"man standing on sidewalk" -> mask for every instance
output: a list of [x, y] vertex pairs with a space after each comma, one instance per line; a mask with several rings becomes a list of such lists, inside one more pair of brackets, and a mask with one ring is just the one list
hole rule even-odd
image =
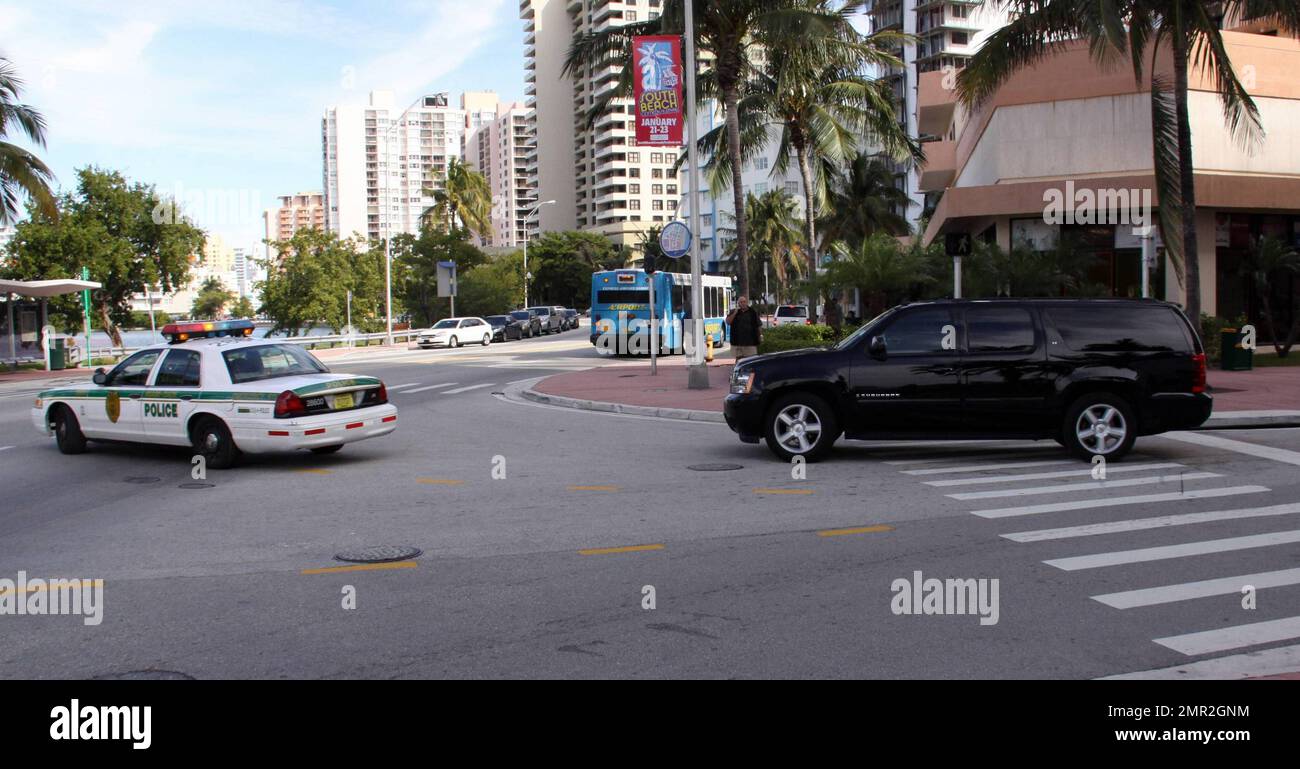
[[761, 342], [762, 324], [758, 313], [750, 306], [748, 297], [741, 295], [738, 300], [738, 307], [734, 309], [727, 315], [726, 320], [731, 329], [731, 344], [734, 358], [737, 362], [745, 357], [757, 355], [757, 347]]

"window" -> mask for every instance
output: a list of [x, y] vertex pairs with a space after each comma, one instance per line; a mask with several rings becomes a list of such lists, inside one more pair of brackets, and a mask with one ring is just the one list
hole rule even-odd
[[652, 171], [652, 178], [660, 179], [664, 178], [664, 174], [663, 169], [659, 168], [653, 168]]
[[157, 350], [147, 350], [139, 352], [125, 360], [111, 371], [108, 375], [105, 386], [145, 386], [150, 372], [163, 351]]
[[630, 194], [640, 194], [640, 184], [629, 184], [628, 190]]
[[1102, 307], [1050, 307], [1045, 310], [1045, 315], [1067, 346], [1072, 350], [1092, 352], [1102, 351], [1115, 352], [1139, 351], [1146, 352], [1191, 351], [1192, 345], [1183, 322], [1170, 310], [1161, 306], [1138, 307], [1106, 306]]
[[951, 41], [953, 45], [960, 45], [964, 46], [968, 44], [969, 40], [969, 35], [965, 32], [951, 32]]
[[678, 194], [678, 189], [677, 185], [673, 184], [669, 184], [667, 187], [667, 194], [674, 195]]
[[891, 356], [901, 354], [955, 354], [956, 349], [944, 349], [945, 327], [951, 325], [952, 321], [948, 309], [920, 309], [905, 313], [891, 323], [884, 333], [887, 346], [887, 354]]
[[678, 201], [674, 199], [667, 200], [667, 206], [668, 210], [676, 210], [677, 208]]
[[655, 199], [657, 200], [652, 200], [652, 210], [659, 211], [664, 210], [664, 202], [661, 200]]
[[798, 196], [799, 192], [799, 182], [791, 181], [787, 181], [784, 186], [787, 193]]
[[761, 156], [754, 159], [753, 166], [756, 170], [766, 170], [769, 166], [769, 159], [765, 156]]
[[200, 367], [201, 355], [198, 351], [174, 349], [169, 351], [155, 380], [155, 386], [164, 387], [200, 387]]
[[326, 368], [309, 353], [292, 344], [255, 345], [222, 352], [232, 383], [237, 384], [287, 376], [294, 376], [327, 372]]
[[974, 352], [1026, 352], [1033, 350], [1035, 338], [1034, 323], [1029, 311], [1021, 308], [1007, 307], [970, 307], [965, 314], [969, 351]]
[[701, 216], [701, 226], [712, 228], [712, 215], [706, 214]]
[[641, 200], [637, 199], [629, 200], [628, 206], [630, 210], [640, 210], [641, 206], [640, 205]]
[[663, 162], [663, 157], [662, 153], [651, 153], [650, 160], [651, 163], [658, 164]]
[[629, 177], [634, 178], [640, 178], [640, 168], [630, 168], [627, 173]]
[[655, 195], [659, 195], [663, 194], [664, 190], [664, 184], [653, 184], [651, 187], [651, 193]]
[[626, 156], [627, 161], [631, 163], [640, 163], [640, 157], [639, 152], [628, 152]]

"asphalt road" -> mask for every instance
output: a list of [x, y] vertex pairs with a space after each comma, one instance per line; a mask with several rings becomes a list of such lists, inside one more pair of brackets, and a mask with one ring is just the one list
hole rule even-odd
[[[103, 622], [89, 627], [76, 616], [0, 616], [0, 677], [64, 678], [183, 675], [199, 678], [464, 677], [662, 677], [1087, 678], [1187, 666], [1182, 677], [1300, 670], [1300, 430], [1222, 431], [1145, 439], [1099, 483], [1053, 443], [847, 444], [800, 479], [761, 446], [741, 445], [724, 426], [580, 412], [523, 403], [509, 395], [533, 377], [602, 363], [582, 333], [455, 351], [410, 352], [330, 363], [332, 370], [383, 376], [401, 413], [398, 432], [321, 458], [306, 453], [252, 458], [237, 469], [208, 473], [209, 488], [190, 489], [189, 452], [143, 447], [95, 447], [85, 456], [64, 457], [28, 424], [29, 395], [0, 391], [0, 576], [104, 579]], [[997, 623], [982, 624], [977, 614], [896, 614], [895, 580], [911, 580], [917, 571], [925, 578], [998, 580]], [[336, 572], [335, 552], [382, 543], [423, 549], [413, 568]], [[735, 463], [740, 469], [706, 472], [689, 469], [703, 463]], [[1255, 609], [1243, 609], [1243, 584], [1257, 585]], [[347, 585], [355, 590], [356, 609], [342, 608]], [[646, 586], [653, 586], [654, 609], [644, 608]]]

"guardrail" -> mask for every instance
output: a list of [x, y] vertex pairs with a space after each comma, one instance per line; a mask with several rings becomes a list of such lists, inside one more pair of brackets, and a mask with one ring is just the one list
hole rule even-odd
[[[363, 347], [386, 343], [388, 335], [385, 331], [368, 334], [338, 335], [322, 335], [291, 337], [259, 337], [259, 339], [271, 339], [275, 341], [301, 345], [309, 349], [331, 349], [341, 347]], [[109, 358], [122, 358], [139, 351], [140, 347], [91, 348], [90, 360]], [[404, 340], [408, 342], [419, 334], [422, 329], [412, 329], [401, 331], [394, 331], [392, 335], [394, 341]]]

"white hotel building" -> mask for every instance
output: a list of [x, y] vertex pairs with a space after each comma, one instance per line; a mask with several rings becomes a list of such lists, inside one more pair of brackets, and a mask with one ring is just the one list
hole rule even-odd
[[491, 229], [485, 236], [486, 245], [499, 248], [521, 247], [529, 232], [535, 235], [538, 230], [537, 217], [527, 218], [538, 200], [528, 165], [530, 157], [536, 156], [536, 144], [527, 106], [521, 102], [499, 102], [495, 94], [467, 93], [462, 98], [462, 106], [467, 108], [466, 118], [468, 125], [465, 143], [465, 162], [483, 175], [490, 189], [492, 200]]

